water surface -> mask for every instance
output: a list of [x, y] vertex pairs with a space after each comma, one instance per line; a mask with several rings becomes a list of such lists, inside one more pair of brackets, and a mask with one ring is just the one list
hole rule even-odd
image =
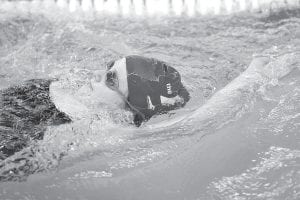
[[[5, 88], [32, 78], [57, 78], [74, 80], [74, 85], [96, 69], [104, 69], [107, 62], [130, 54], [136, 54], [161, 59], [175, 66], [182, 75], [182, 79], [190, 92], [192, 98], [185, 108], [154, 118], [140, 128], [133, 127], [126, 122], [127, 113], [121, 111], [117, 113], [102, 112], [99, 119], [89, 119], [57, 127], [49, 127], [43, 140], [32, 143], [28, 148], [1, 162], [0, 175], [14, 176], [14, 182], [0, 182], [0, 199], [216, 199], [299, 199], [300, 195], [300, 138], [299, 134], [300, 122], [300, 74], [299, 70], [300, 34], [300, 12], [298, 8], [279, 9], [275, 12], [242, 12], [232, 15], [209, 15], [194, 17], [184, 16], [144, 17], [96, 14], [77, 11], [71, 12], [51, 6], [44, 9], [40, 6], [8, 6], [1, 3], [0, 11], [0, 88]], [[248, 67], [253, 57], [266, 56], [271, 60], [265, 68]], [[23, 173], [25, 166], [29, 166], [33, 175]], [[8, 174], [9, 170], [18, 170], [18, 175]]]

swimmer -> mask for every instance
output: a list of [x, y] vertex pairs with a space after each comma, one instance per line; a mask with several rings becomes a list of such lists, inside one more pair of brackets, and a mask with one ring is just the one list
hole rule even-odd
[[26, 146], [29, 140], [42, 139], [47, 126], [53, 126], [72, 122], [77, 119], [90, 109], [96, 106], [102, 106], [111, 109], [125, 109], [131, 111], [133, 115], [133, 124], [139, 126], [153, 116], [164, 113], [182, 107], [189, 101], [190, 97], [189, 93], [183, 85], [181, 81], [181, 77], [178, 71], [164, 62], [160, 61], [156, 59], [139, 56], [128, 56], [123, 58], [109, 63], [104, 73], [97, 72], [94, 78], [91, 79], [89, 84], [82, 86], [76, 93], [71, 93], [61, 85], [58, 80], [52, 80], [36, 79], [27, 81], [21, 85], [14, 86], [0, 91], [0, 161], [20, 150]]

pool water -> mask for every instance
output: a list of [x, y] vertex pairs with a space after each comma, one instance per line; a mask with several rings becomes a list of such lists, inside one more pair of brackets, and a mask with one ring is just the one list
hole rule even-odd
[[[8, 180], [0, 182], [0, 199], [184, 199], [291, 199], [296, 200], [300, 197], [300, 7], [279, 8], [274, 11], [239, 12], [229, 15], [176, 16], [168, 15], [158, 17], [109, 15], [92, 12], [71, 11], [53, 5], [46, 7], [34, 2], [13, 2], [0, 4], [0, 90], [33, 78], [59, 78], [63, 80], [73, 80], [74, 87], [96, 70], [105, 68], [106, 63], [126, 55], [135, 54], [161, 59], [173, 65], [182, 75], [183, 82], [191, 94], [191, 101], [182, 109], [163, 115], [155, 117], [138, 128], [128, 124], [130, 117], [126, 111], [110, 112], [99, 110], [99, 117], [77, 121], [71, 124], [48, 128], [42, 141], [33, 141], [27, 148], [0, 162], [0, 175]], [[269, 62], [264, 68], [258, 68], [254, 65], [249, 66], [253, 59], [262, 56], [269, 58]]]

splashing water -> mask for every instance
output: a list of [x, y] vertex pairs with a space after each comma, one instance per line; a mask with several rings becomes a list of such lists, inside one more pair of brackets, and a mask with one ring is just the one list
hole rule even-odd
[[[89, 118], [66, 125], [48, 127], [43, 140], [32, 141], [25, 149], [0, 162], [0, 176], [4, 180], [27, 181], [25, 182], [0, 182], [0, 199], [100, 199], [132, 199], [141, 197], [148, 199], [299, 199], [299, 169], [300, 83], [299, 56], [300, 37], [299, 8], [278, 9], [275, 13], [256, 12], [217, 16], [206, 15], [200, 18], [177, 17], [143, 18], [100, 15], [81, 12], [77, 10], [70, 13], [53, 6], [45, 9], [41, 5], [24, 7], [12, 3], [9, 10], [7, 5], [0, 7], [0, 90], [32, 78], [56, 78], [75, 81], [68, 84], [75, 89], [89, 79], [95, 70], [104, 69], [105, 63], [129, 54], [137, 54], [157, 58], [168, 62], [179, 70], [192, 98], [185, 108], [154, 118], [138, 129], [130, 125], [131, 115], [124, 111], [111, 111], [99, 110]], [[268, 58], [267, 65], [262, 68], [250, 64], [254, 57], [264, 57]]]

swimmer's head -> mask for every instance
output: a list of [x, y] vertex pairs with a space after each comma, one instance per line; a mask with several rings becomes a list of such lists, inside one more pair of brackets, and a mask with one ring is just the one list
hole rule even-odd
[[125, 108], [127, 104], [128, 88], [127, 80], [126, 63], [126, 59], [124, 58], [113, 62], [113, 66], [106, 70], [99, 70], [95, 72], [93, 77], [90, 82], [90, 88], [91, 92], [88, 92], [93, 95], [91, 95], [89, 99], [93, 99], [98, 105], [110, 108]]
[[107, 65], [107, 70], [103, 80], [107, 88], [114, 92], [114, 97], [117, 93], [119, 98], [120, 96], [125, 103], [125, 104], [135, 115], [135, 122], [138, 126], [143, 121], [158, 113], [165, 112], [180, 107], [184, 106], [190, 97], [188, 92], [182, 84], [179, 72], [172, 67], [161, 61], [155, 59], [138, 56], [127, 56], [127, 57], [111, 62]]

